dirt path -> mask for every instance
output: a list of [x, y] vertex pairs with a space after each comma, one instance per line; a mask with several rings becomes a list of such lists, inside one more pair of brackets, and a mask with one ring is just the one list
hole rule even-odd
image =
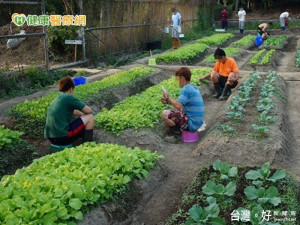
[[[176, 207], [186, 187], [194, 176], [196, 172], [204, 163], [192, 155], [195, 148], [200, 142], [195, 143], [188, 143], [172, 144], [166, 145], [165, 149], [164, 149], [158, 153], [165, 155], [165, 158], [160, 160], [160, 164], [164, 166], [168, 172], [168, 177], [154, 190], [150, 199], [148, 202], [140, 201], [143, 202], [135, 212], [133, 216], [136, 220], [133, 224], [139, 225], [142, 224], [152, 225], [163, 224], [167, 217], [172, 215], [176, 211]], [[208, 131], [209, 126], [213, 124], [218, 115], [214, 112], [217, 112], [225, 102], [218, 101], [210, 98], [205, 103], [206, 114], [205, 119]], [[200, 134], [200, 138], [204, 136], [205, 131]]]

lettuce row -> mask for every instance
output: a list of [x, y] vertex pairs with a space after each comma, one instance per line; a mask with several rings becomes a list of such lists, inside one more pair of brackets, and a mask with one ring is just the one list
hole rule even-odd
[[153, 153], [136, 148], [134, 149], [112, 144], [103, 144], [87, 143], [83, 145], [37, 159], [30, 165], [17, 171], [14, 175], [3, 177], [0, 184], [0, 224], [54, 224], [71, 222], [75, 220], [81, 220], [83, 217], [83, 212], [88, 209], [87, 205], [97, 202], [103, 202], [111, 199], [114, 195], [123, 191], [125, 186], [129, 182], [135, 177], [148, 177], [148, 170], [152, 168], [160, 157], [157, 153]]
[[[121, 102], [117, 104], [110, 110], [105, 109], [99, 113], [95, 117], [95, 121], [96, 127], [101, 127], [108, 131], [111, 131], [117, 135], [121, 135], [125, 129], [130, 128], [137, 129], [143, 127], [153, 127], [155, 122], [159, 121], [161, 117], [162, 110], [171, 106], [165, 105], [161, 103], [160, 99], [162, 98], [162, 91], [161, 86], [165, 87], [172, 98], [177, 98], [180, 93], [180, 89], [173, 76], [173, 78], [164, 81], [159, 84], [149, 88], [145, 91], [140, 94], [128, 97]], [[192, 76], [191, 83], [197, 85], [199, 84], [198, 78], [206, 74], [212, 70], [208, 68], [204, 68], [202, 69], [196, 69], [192, 70]]]
[[[52, 92], [44, 96], [34, 100], [24, 102], [16, 105], [10, 110], [9, 115], [15, 119], [17, 124], [16, 128], [19, 130], [29, 134], [40, 136], [42, 135], [42, 131], [45, 124], [46, 115], [48, 108], [52, 102], [59, 94], [59, 92]], [[94, 94], [96, 94], [100, 91], [130, 82], [131, 81], [140, 77], [148, 75], [154, 71], [154, 69], [146, 67], [137, 67], [126, 71], [120, 72], [113, 75], [107, 77], [99, 81], [88, 83], [84, 85], [76, 86], [74, 93], [74, 97], [75, 96], [84, 101]]]

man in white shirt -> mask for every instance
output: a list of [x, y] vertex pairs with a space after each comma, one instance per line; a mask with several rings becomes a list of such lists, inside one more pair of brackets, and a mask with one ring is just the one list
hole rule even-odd
[[245, 17], [246, 13], [244, 9], [242, 8], [244, 7], [240, 7], [239, 10], [238, 14], [239, 20], [239, 24], [240, 34], [242, 34], [243, 36], [245, 21]]
[[288, 22], [289, 18], [289, 13], [288, 12], [284, 12], [280, 15], [279, 20], [280, 18], [280, 25], [283, 31], [287, 30], [286, 29], [286, 25], [285, 24], [287, 20]]
[[[172, 25], [172, 48], [175, 49], [179, 48], [180, 46], [180, 42], [179, 35], [181, 32], [181, 28], [180, 26], [182, 22], [181, 19], [181, 14], [178, 12], [177, 12], [176, 8], [172, 8], [171, 27]], [[177, 43], [177, 48], [176, 46]]]

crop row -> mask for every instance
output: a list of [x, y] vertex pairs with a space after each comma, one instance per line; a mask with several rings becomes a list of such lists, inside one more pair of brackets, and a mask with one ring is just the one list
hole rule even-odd
[[275, 49], [272, 49], [267, 51], [266, 49], [261, 49], [263, 50], [259, 50], [252, 58], [251, 56], [250, 63], [250, 64], [257, 65], [265, 65], [269, 64], [275, 52]]
[[82, 212], [87, 211], [89, 205], [96, 202], [101, 203], [110, 199], [115, 195], [123, 191], [127, 183], [136, 177], [147, 177], [149, 169], [153, 167], [160, 156], [156, 153], [152, 153], [146, 150], [144, 151], [137, 148], [132, 149], [127, 147], [110, 144], [103, 144], [87, 143], [83, 145], [37, 159], [30, 165], [17, 171], [14, 175], [3, 177], [0, 184], [0, 224], [67, 224], [75, 224], [74, 220], [80, 220], [84, 217]]
[[[183, 197], [180, 209], [167, 221], [166, 225], [175, 224], [183, 224], [187, 225], [194, 224], [214, 224], [219, 225], [248, 223], [253, 225], [262, 224], [277, 225], [280, 223], [272, 223], [275, 219], [269, 216], [267, 221], [263, 213], [267, 210], [283, 211], [288, 209], [292, 211], [290, 219], [296, 219], [296, 215], [298, 204], [296, 201], [297, 197], [297, 191], [292, 191], [293, 187], [297, 186], [296, 181], [283, 170], [271, 170], [269, 163], [265, 163], [261, 168], [249, 170], [248, 168], [231, 167], [228, 163], [223, 163], [218, 160], [213, 163], [212, 168], [203, 168], [199, 172]], [[278, 213], [277, 218], [281, 216]], [[290, 224], [297, 224], [292, 222]]]
[[286, 42], [287, 38], [287, 36], [283, 34], [277, 37], [278, 36], [271, 36], [265, 41], [264, 41], [262, 45], [263, 47], [268, 46], [281, 46]]
[[157, 63], [162, 62], [166, 63], [177, 62], [183, 62], [189, 64], [193, 64], [196, 58], [200, 56], [204, 53], [204, 51], [208, 49], [210, 45], [219, 45], [225, 42], [229, 39], [234, 37], [234, 35], [230, 33], [226, 33], [222, 34], [215, 34], [211, 36], [203, 38], [197, 41], [196, 43], [183, 46], [177, 50], [168, 52], [161, 55], [156, 58]]
[[[239, 48], [228, 47], [223, 49], [228, 57], [232, 57], [234, 56], [241, 51]], [[216, 62], [216, 59], [214, 58], [214, 54], [212, 54], [210, 55], [204, 59], [204, 62], [212, 63]]]
[[18, 141], [20, 137], [23, 133], [18, 131], [14, 131], [3, 127], [5, 126], [1, 125], [0, 128], [0, 152], [1, 150], [1, 149], [12, 144], [13, 143]]
[[[51, 103], [59, 94], [59, 92], [52, 92], [43, 97], [29, 101], [24, 102], [16, 105], [10, 110], [9, 115], [15, 120], [16, 124], [16, 129], [23, 131], [26, 135], [37, 136], [42, 136], [45, 123], [47, 110]], [[154, 71], [154, 69], [146, 67], [137, 67], [127, 71], [121, 72], [115, 74], [105, 78], [100, 81], [89, 83], [84, 85], [76, 86], [74, 93], [74, 95], [83, 101], [87, 100], [92, 96], [103, 90], [111, 88], [120, 85], [128, 83], [133, 80], [144, 76], [148, 75]]]
[[[226, 113], [226, 115], [230, 120], [234, 121], [238, 121], [243, 115], [245, 111], [245, 107], [246, 103], [250, 102], [251, 98], [251, 93], [255, 87], [257, 82], [261, 77], [259, 75], [257, 71], [253, 71], [249, 76], [246, 81], [244, 81], [242, 86], [239, 87], [238, 95], [233, 97], [231, 102], [229, 106], [228, 105], [229, 112]], [[227, 124], [222, 124], [221, 127], [223, 133], [229, 134], [233, 134], [236, 130]]]
[[300, 51], [298, 48], [296, 55], [296, 59], [295, 63], [296, 67], [300, 67]]
[[275, 71], [269, 71], [264, 83], [261, 87], [260, 95], [257, 103], [256, 108], [260, 115], [258, 119], [259, 125], [255, 124], [252, 124], [252, 128], [256, 131], [259, 136], [262, 136], [266, 134], [269, 130], [267, 126], [274, 122], [275, 120], [274, 116], [270, 115], [271, 111], [274, 107], [274, 105], [272, 97], [274, 95], [275, 89], [274, 82], [278, 79]]
[[188, 64], [192, 64], [196, 57], [198, 57], [204, 53], [209, 47], [208, 45], [200, 43], [195, 43], [193, 44], [187, 45], [180, 48], [178, 50], [170, 51], [161, 55], [159, 55], [156, 59], [157, 62], [171, 63], [172, 62], [185, 62]]
[[243, 47], [241, 46], [245, 47], [248, 46], [248, 47], [254, 44], [254, 40], [255, 36], [253, 35], [247, 35], [245, 36], [241, 39], [237, 41], [232, 43], [231, 46], [238, 46]]
[[22, 132], [15, 131], [5, 128], [3, 127], [5, 126], [0, 126], [0, 178], [9, 172], [11, 173], [16, 167], [21, 167], [27, 165], [31, 162], [35, 154], [34, 147], [30, 145], [25, 141], [21, 138]]
[[[173, 76], [173, 78], [164, 81], [159, 84], [149, 88], [145, 91], [140, 94], [128, 97], [121, 102], [115, 105], [112, 109], [108, 110], [104, 109], [102, 112], [98, 113], [95, 117], [95, 123], [97, 127], [101, 127], [108, 131], [111, 131], [120, 136], [126, 128], [131, 128], [137, 129], [143, 127], [153, 127], [155, 122], [159, 121], [161, 117], [162, 110], [169, 106], [162, 104], [160, 100], [162, 96], [162, 91], [161, 86], [163, 86], [167, 89], [169, 93], [172, 98], [177, 98], [180, 93], [180, 89]], [[206, 74], [212, 70], [207, 68], [203, 68], [201, 69], [193, 69], [191, 83], [196, 85], [199, 84], [198, 78]]]
[[208, 45], [220, 45], [224, 43], [229, 39], [234, 37], [235, 36], [231, 33], [222, 33], [218, 34], [215, 34], [211, 36], [203, 38], [197, 41], [197, 42], [202, 43]]

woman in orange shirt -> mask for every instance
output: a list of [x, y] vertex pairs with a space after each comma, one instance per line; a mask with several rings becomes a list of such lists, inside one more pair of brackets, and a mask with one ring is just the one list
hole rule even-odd
[[[214, 67], [212, 72], [203, 77], [199, 79], [200, 81], [206, 79], [210, 77], [214, 85], [216, 92], [213, 96], [213, 97], [217, 98], [221, 101], [222, 101], [227, 99], [231, 89], [236, 87], [238, 83], [238, 78], [239, 76], [237, 63], [236, 62], [233, 58], [227, 57], [225, 52], [223, 49], [217, 48], [214, 54], [214, 58], [218, 60], [217, 61]], [[223, 93], [220, 92], [223, 87]]]

